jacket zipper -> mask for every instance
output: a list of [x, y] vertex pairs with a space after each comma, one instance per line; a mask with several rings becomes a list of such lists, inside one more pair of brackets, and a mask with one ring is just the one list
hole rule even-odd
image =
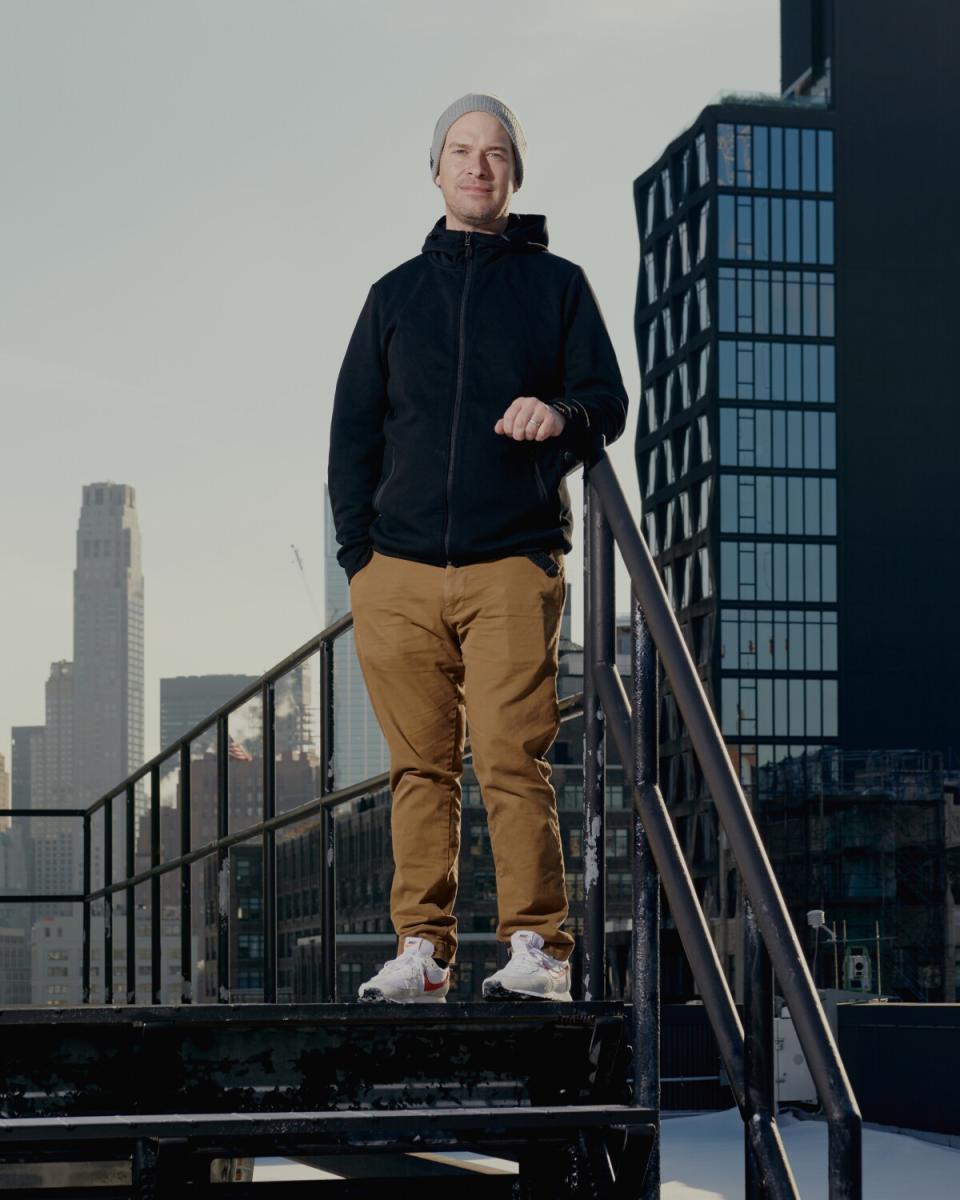
[[535, 457], [533, 463], [533, 467], [536, 480], [541, 496], [544, 502], [549, 502], [549, 497], [546, 486], [542, 477], [540, 469], [539, 463]]
[[378, 506], [381, 500], [386, 487], [393, 475], [396, 467], [397, 455], [396, 451], [391, 450], [391, 459], [389, 468], [386, 475], [377, 490], [372, 499], [372, 507], [379, 512]]
[[444, 538], [444, 552], [449, 565], [450, 558], [451, 491], [452, 487], [455, 453], [455, 441], [462, 390], [462, 382], [465, 336], [464, 332], [466, 300], [471, 277], [472, 261], [472, 246], [471, 242], [472, 232], [466, 231], [465, 237], [466, 272], [459, 317], [459, 338], [457, 386], [451, 423], [450, 444], [446, 490], [446, 524]]

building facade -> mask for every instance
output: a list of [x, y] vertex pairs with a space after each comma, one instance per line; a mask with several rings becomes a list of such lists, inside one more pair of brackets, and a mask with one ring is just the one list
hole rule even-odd
[[[944, 22], [956, 24], [951, 6], [935, 2], [909, 11], [891, 1], [784, 0], [781, 96], [730, 94], [709, 105], [634, 184], [641, 264], [635, 317], [643, 392], [636, 444], [644, 532], [746, 794], [762, 826], [777, 822], [800, 790], [808, 803], [835, 784], [836, 751], [918, 749], [942, 754], [953, 767], [960, 739], [952, 693], [960, 668], [960, 646], [945, 633], [942, 615], [960, 580], [959, 556], [944, 552], [960, 519], [953, 450], [960, 435], [960, 413], [951, 401], [953, 366], [945, 320], [951, 306], [956, 155], [941, 165], [939, 150], [956, 127], [958, 101], [941, 93], [946, 61], [960, 58], [957, 40], [943, 41]], [[739, 891], [712, 802], [668, 683], [663, 683], [661, 721], [663, 786], [721, 954], [738, 994]], [[922, 209], [924, 217], [904, 233], [905, 213]], [[813, 881], [805, 877], [794, 898], [813, 896]]]
[[[77, 705], [74, 723], [74, 804], [86, 805], [123, 779], [144, 760], [144, 592], [140, 535], [133, 487], [108, 483], [85, 485], [77, 536], [74, 581], [74, 685], [82, 702]], [[146, 799], [138, 795], [138, 813], [145, 811]]]

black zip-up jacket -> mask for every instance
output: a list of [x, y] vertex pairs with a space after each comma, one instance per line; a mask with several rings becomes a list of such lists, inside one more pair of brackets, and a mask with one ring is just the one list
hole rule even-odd
[[[548, 252], [545, 216], [510, 214], [503, 234], [448, 230], [442, 216], [427, 236], [421, 252], [372, 284], [347, 348], [336, 385], [329, 451], [328, 482], [341, 564], [350, 579], [369, 559], [373, 550], [443, 567], [558, 548], [569, 553], [573, 522], [565, 476], [581, 461], [588, 463], [624, 430], [628, 403], [616, 357], [593, 291], [579, 265]], [[541, 441], [517, 441], [493, 428], [515, 398], [529, 395], [557, 405], [567, 418], [563, 433]]]

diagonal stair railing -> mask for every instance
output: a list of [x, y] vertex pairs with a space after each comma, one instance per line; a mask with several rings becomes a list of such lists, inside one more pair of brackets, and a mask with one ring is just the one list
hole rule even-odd
[[[720, 731], [649, 550], [637, 528], [608, 458], [602, 454], [585, 472], [584, 503], [585, 562], [584, 698], [585, 740], [584, 786], [585, 864], [603, 845], [603, 738], [607, 724], [626, 770], [631, 770], [635, 813], [635, 896], [633, 969], [635, 1104], [659, 1108], [659, 1070], [655, 1033], [658, 995], [659, 876], [715, 1036], [745, 1128], [746, 1194], [749, 1200], [798, 1196], [775, 1120], [772, 1049], [773, 999], [771, 964], [792, 1017], [828, 1123], [828, 1180], [830, 1200], [862, 1200], [861, 1115], [793, 926]], [[657, 781], [658, 651], [742, 878], [745, 891], [745, 973], [749, 1036], [745, 1035]], [[631, 695], [628, 699], [615, 665], [613, 598], [613, 543], [620, 549], [631, 581]], [[603, 872], [587, 870], [584, 985], [600, 997], [603, 977]], [[644, 1200], [656, 1194], [653, 1165], [648, 1172]]]

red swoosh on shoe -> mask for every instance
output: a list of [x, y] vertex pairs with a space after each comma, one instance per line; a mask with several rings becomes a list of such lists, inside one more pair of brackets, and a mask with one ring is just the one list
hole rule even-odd
[[437, 990], [445, 985], [447, 981], [446, 978], [437, 983], [433, 983], [424, 975], [423, 983], [425, 992], [431, 992]]

